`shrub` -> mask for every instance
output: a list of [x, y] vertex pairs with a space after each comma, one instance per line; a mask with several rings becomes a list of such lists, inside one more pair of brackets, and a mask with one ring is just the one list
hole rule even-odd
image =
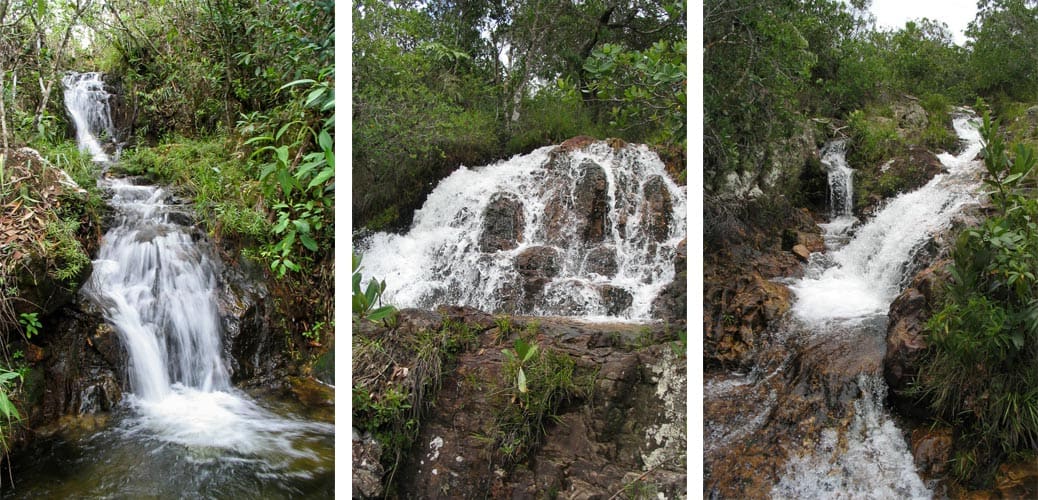
[[1028, 148], [1017, 148], [1011, 158], [997, 133], [997, 125], [986, 116], [982, 133], [986, 142], [984, 153], [987, 172], [985, 180], [1000, 211], [976, 228], [965, 231], [958, 238], [952, 252], [954, 262], [949, 268], [951, 279], [945, 290], [942, 302], [926, 325], [929, 349], [914, 386], [916, 394], [925, 398], [937, 415], [955, 424], [960, 429], [952, 471], [960, 480], [981, 484], [988, 481], [998, 462], [1012, 453], [1038, 447], [1038, 278], [1038, 225], [1038, 201], [1023, 196], [1016, 183], [1034, 167], [1034, 152]]

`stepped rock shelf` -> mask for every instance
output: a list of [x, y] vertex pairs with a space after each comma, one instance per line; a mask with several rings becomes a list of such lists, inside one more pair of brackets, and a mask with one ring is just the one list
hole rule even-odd
[[357, 237], [363, 276], [387, 281], [383, 301], [402, 308], [397, 319], [388, 323], [353, 322], [353, 495], [362, 498], [392, 497], [409, 498], [489, 498], [550, 494], [576, 498], [607, 498], [622, 491], [681, 498], [686, 494], [686, 264], [685, 187], [675, 183], [656, 154], [647, 147], [581, 137], [489, 166], [457, 169], [434, 189], [406, 234], [375, 233]]

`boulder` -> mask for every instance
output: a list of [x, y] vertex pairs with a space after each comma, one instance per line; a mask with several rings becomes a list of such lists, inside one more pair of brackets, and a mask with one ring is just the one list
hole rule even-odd
[[523, 295], [525, 303], [535, 302], [536, 298], [540, 296], [548, 282], [558, 274], [561, 268], [559, 252], [555, 248], [547, 246], [531, 246], [515, 257], [515, 267], [522, 278]]
[[633, 298], [630, 292], [620, 287], [609, 285], [603, 285], [598, 288], [602, 301], [606, 308], [606, 314], [610, 316], [621, 316], [623, 312], [630, 308], [633, 302]]
[[810, 252], [805, 245], [799, 244], [793, 246], [792, 251], [797, 258], [803, 262], [807, 262], [810, 256]]
[[644, 184], [641, 223], [652, 240], [658, 243], [668, 239], [673, 209], [671, 197], [662, 178], [658, 176], [653, 176]]
[[523, 234], [525, 221], [522, 202], [512, 195], [505, 193], [495, 193], [484, 211], [484, 221], [479, 240], [480, 251], [491, 252], [514, 249], [523, 241]]
[[584, 262], [584, 271], [588, 273], [595, 273], [610, 278], [616, 274], [617, 270], [617, 262], [614, 248], [610, 245], [601, 245], [593, 248], [586, 254]]
[[891, 304], [886, 339], [886, 353], [883, 360], [883, 375], [890, 389], [890, 399], [900, 411], [908, 415], [927, 418], [930, 414], [927, 404], [905, 393], [918, 372], [918, 366], [927, 347], [924, 330], [926, 322], [931, 315], [935, 300], [935, 292], [940, 281], [947, 278], [946, 267], [950, 261], [940, 260], [917, 274], [910, 284]]

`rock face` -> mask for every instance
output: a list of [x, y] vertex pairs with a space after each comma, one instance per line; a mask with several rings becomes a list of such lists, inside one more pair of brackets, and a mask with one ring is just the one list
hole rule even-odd
[[[437, 393], [425, 395], [436, 402], [423, 408], [416, 440], [389, 489], [403, 498], [536, 498], [550, 491], [566, 498], [607, 498], [631, 485], [672, 498], [684, 497], [686, 476], [685, 395], [687, 386], [685, 364], [674, 335], [659, 325], [591, 324], [556, 318], [509, 318], [510, 327], [475, 310], [444, 309], [438, 314], [414, 310], [402, 311], [395, 333], [367, 326], [355, 330], [355, 337], [387, 339], [428, 328], [439, 328], [446, 320], [465, 324], [468, 331], [477, 332], [472, 344], [458, 353], [443, 375]], [[574, 362], [572, 376], [582, 388], [565, 400], [554, 417], [543, 423], [544, 435], [515, 449], [498, 439], [505, 416], [522, 410], [514, 395], [514, 381], [503, 380], [504, 348], [512, 349], [520, 331], [537, 331], [532, 339], [543, 353], [566, 356]], [[364, 485], [363, 498], [378, 490], [367, 486], [374, 473], [367, 453], [353, 454], [354, 485]], [[406, 377], [422, 368], [412, 360], [400, 358], [394, 365], [374, 369]], [[355, 366], [355, 379], [368, 380], [367, 371]], [[363, 436], [354, 436], [354, 450], [363, 445]], [[383, 342], [384, 349], [392, 351], [396, 348]], [[531, 390], [540, 382], [530, 378]]]
[[574, 243], [573, 238], [585, 243], [600, 242], [604, 240], [608, 210], [606, 173], [602, 167], [591, 160], [585, 160], [579, 166], [571, 189], [563, 190], [550, 200], [545, 209], [546, 224], [545, 229], [545, 238], [549, 244], [559, 246], [570, 246]]
[[935, 303], [937, 288], [942, 281], [949, 278], [946, 269], [950, 261], [940, 260], [916, 275], [909, 286], [895, 299], [890, 308], [889, 321], [886, 337], [886, 352], [883, 363], [884, 367], [884, 376], [890, 388], [890, 399], [903, 414], [927, 418], [930, 414], [924, 403], [906, 393], [918, 370], [918, 366], [928, 345], [925, 339], [925, 323], [932, 314]]
[[276, 312], [268, 291], [256, 274], [236, 265], [224, 265], [219, 287], [216, 293], [218, 310], [223, 333], [224, 356], [234, 383], [247, 383], [252, 384], [270, 382], [269, 378], [276, 375], [277, 370], [285, 365], [283, 342], [276, 327]]
[[484, 252], [492, 252], [502, 250], [508, 250], [516, 248], [523, 240], [524, 224], [523, 203], [513, 196], [505, 193], [497, 193], [492, 198], [484, 213], [484, 222], [482, 232], [479, 240], [480, 250]]

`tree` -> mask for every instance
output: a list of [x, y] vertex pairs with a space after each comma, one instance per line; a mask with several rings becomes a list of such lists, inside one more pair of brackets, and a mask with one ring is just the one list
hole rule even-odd
[[977, 91], [987, 95], [1003, 94], [1016, 99], [1025, 101], [1038, 99], [1038, 0], [981, 0], [978, 4], [978, 12], [974, 21], [969, 24], [966, 34], [969, 40], [967, 45], [971, 52], [970, 63]]

